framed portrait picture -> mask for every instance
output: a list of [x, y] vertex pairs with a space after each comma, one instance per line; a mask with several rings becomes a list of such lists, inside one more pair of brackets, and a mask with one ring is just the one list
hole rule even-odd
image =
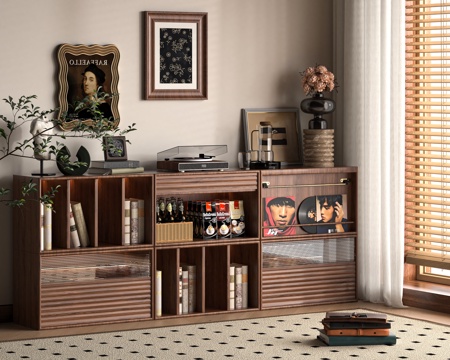
[[175, 12], [146, 12], [145, 25], [146, 62], [145, 99], [150, 100], [171, 100], [196, 99], [200, 100], [207, 99], [207, 13]]
[[119, 51], [115, 45], [77, 45], [63, 44], [58, 48], [59, 78], [60, 89], [59, 94], [59, 113], [58, 117], [62, 122], [61, 126], [63, 130], [71, 130], [80, 120], [89, 125], [93, 123], [93, 119], [106, 119], [111, 122], [114, 128], [118, 126], [119, 121], [118, 102], [118, 83], [119, 77], [118, 73]]
[[246, 152], [251, 152], [252, 156], [252, 161], [258, 161], [258, 150], [259, 144], [258, 135], [259, 124], [263, 122], [272, 124], [272, 140], [273, 160], [286, 164], [292, 164], [301, 165], [303, 161], [302, 147], [301, 128], [298, 108], [261, 108], [246, 108], [242, 110], [245, 147]]
[[103, 136], [103, 141], [104, 155], [105, 161], [120, 161], [127, 160], [128, 156], [127, 155], [126, 140], [125, 136]]

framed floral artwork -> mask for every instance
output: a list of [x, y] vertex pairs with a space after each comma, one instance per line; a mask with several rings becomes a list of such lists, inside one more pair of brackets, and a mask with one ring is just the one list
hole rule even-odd
[[146, 61], [145, 100], [183, 100], [196, 99], [200, 100], [207, 99], [207, 13], [177, 12], [146, 12], [145, 27]]
[[80, 120], [88, 125], [92, 124], [94, 118], [103, 118], [111, 122], [114, 128], [118, 126], [119, 121], [118, 102], [118, 82], [119, 78], [118, 67], [120, 55], [118, 49], [115, 45], [79, 45], [61, 44], [58, 49], [57, 55], [59, 64], [59, 119], [63, 120], [61, 126], [63, 130], [71, 130], [78, 124]]

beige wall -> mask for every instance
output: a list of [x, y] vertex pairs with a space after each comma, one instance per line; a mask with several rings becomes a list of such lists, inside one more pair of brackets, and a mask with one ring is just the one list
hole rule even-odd
[[[229, 161], [231, 166], [236, 166], [237, 153], [243, 146], [240, 113], [241, 108], [270, 107], [297, 107], [304, 96], [301, 90], [299, 72], [317, 62], [332, 67], [332, 0], [145, 0], [93, 0], [0, 0], [0, 98], [34, 94], [38, 96], [38, 104], [44, 109], [55, 108], [58, 91], [56, 49], [61, 43], [78, 44], [115, 44], [120, 51], [119, 74], [119, 109], [121, 120], [120, 127], [124, 128], [135, 122], [138, 130], [126, 137], [133, 143], [128, 146], [129, 158], [140, 160], [147, 169], [154, 169], [157, 152], [180, 145], [228, 144], [228, 154], [220, 158]], [[208, 25], [209, 99], [204, 101], [142, 101], [143, 73], [143, 44], [144, 28], [142, 12], [151, 11], [195, 11], [208, 13]], [[0, 256], [0, 304], [12, 304], [12, 255], [11, 210], [0, 204], [1, 247]], [[10, 157], [0, 162], [0, 187], [11, 187], [11, 174], [28, 174], [38, 169], [38, 161]], [[100, 142], [79, 139], [66, 142], [70, 145], [83, 145], [89, 150], [92, 159], [103, 159]], [[0, 102], [0, 114], [10, 116], [6, 103]], [[18, 131], [18, 140], [28, 134], [28, 128]], [[46, 164], [46, 170], [57, 170], [52, 161]], [[301, 115], [304, 128], [310, 116]]]

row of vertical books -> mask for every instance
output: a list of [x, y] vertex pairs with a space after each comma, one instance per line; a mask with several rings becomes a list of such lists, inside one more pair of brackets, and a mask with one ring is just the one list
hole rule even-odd
[[[69, 218], [70, 236], [72, 247], [76, 248], [81, 247], [88, 247], [90, 243], [89, 236], [81, 203], [76, 201], [71, 201], [69, 204]], [[46, 250], [52, 250], [52, 219], [53, 207], [49, 204], [41, 204], [41, 242], [40, 247], [41, 251]]]
[[182, 264], [179, 268], [179, 291], [178, 314], [187, 314], [195, 312], [196, 304], [196, 266], [191, 264]]
[[124, 241], [124, 245], [140, 244], [144, 243], [144, 226], [145, 222], [144, 213], [144, 200], [135, 198], [126, 198], [124, 204], [125, 213], [124, 224], [125, 228]]
[[391, 329], [391, 323], [388, 322], [386, 314], [379, 313], [335, 312], [327, 312], [325, 317], [322, 321], [324, 328], [319, 330], [319, 334], [317, 338], [326, 344], [331, 346], [372, 345], [392, 345], [396, 344], [396, 335]]
[[76, 248], [79, 247], [88, 247], [90, 243], [88, 232], [84, 215], [82, 206], [81, 202], [71, 201], [69, 205], [70, 206], [69, 215], [70, 234], [72, 246]]
[[230, 310], [248, 309], [248, 265], [245, 265], [237, 263], [231, 263], [229, 270], [229, 277], [230, 281], [229, 288], [229, 306]]
[[[69, 205], [69, 217], [70, 235], [72, 247], [85, 247], [89, 246], [89, 237], [83, 212], [81, 205], [81, 203], [72, 200]], [[52, 250], [52, 218], [53, 208], [51, 204], [41, 204], [41, 239], [40, 250]]]
[[[179, 295], [178, 308], [178, 314], [188, 314], [196, 312], [196, 266], [191, 264], [182, 264], [179, 268], [179, 272], [178, 291]], [[156, 270], [155, 295], [155, 311], [156, 317], [162, 316], [162, 280], [163, 274], [161, 270]]]

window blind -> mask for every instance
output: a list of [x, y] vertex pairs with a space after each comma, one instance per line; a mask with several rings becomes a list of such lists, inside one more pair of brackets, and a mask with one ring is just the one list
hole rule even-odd
[[405, 259], [407, 263], [442, 269], [450, 269], [450, 99], [450, 2], [446, 0], [406, 0], [406, 167], [405, 250], [406, 254]]

